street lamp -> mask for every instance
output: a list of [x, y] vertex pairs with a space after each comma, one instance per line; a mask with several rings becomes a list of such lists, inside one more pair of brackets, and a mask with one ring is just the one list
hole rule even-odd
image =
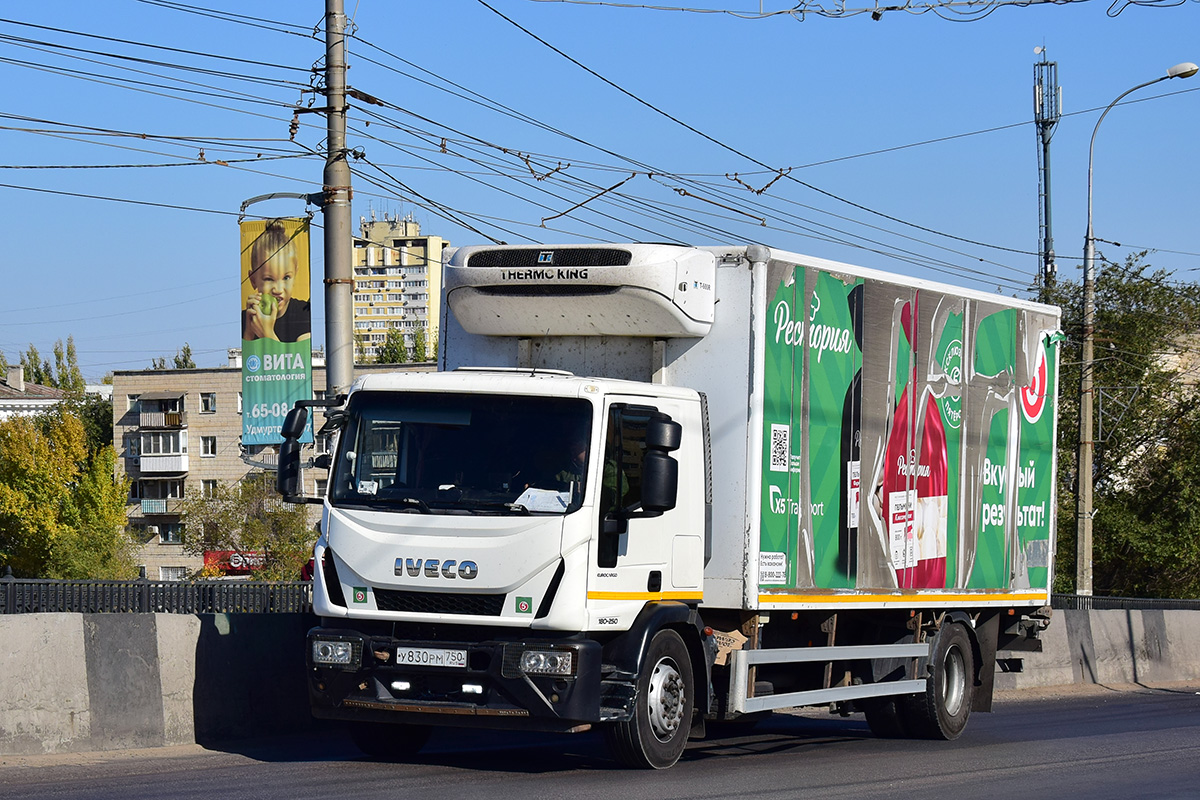
[[1171, 67], [1166, 74], [1125, 91], [1107, 106], [1097, 122], [1091, 138], [1088, 167], [1087, 226], [1084, 249], [1083, 280], [1083, 345], [1081, 369], [1079, 422], [1077, 513], [1077, 561], [1076, 594], [1091, 595], [1093, 591], [1092, 549], [1093, 483], [1093, 390], [1094, 282], [1094, 241], [1092, 218], [1092, 184], [1094, 145], [1100, 125], [1110, 110], [1131, 93], [1159, 82], [1173, 78], [1187, 78], [1196, 74], [1200, 69], [1195, 63], [1185, 62]]

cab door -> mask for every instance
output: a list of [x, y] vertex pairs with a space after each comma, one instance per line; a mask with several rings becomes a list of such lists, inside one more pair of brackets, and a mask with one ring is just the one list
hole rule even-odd
[[[704, 458], [698, 404], [679, 400], [611, 395], [605, 402], [601, 466], [593, 478], [597, 493], [598, 535], [591, 551], [593, 568], [589, 581], [589, 607], [611, 624], [632, 619], [646, 602], [663, 600], [700, 601], [704, 562]], [[672, 484], [669, 498], [664, 497], [667, 483]]]

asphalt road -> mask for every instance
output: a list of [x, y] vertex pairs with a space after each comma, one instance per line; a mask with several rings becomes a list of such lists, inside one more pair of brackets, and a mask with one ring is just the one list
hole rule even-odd
[[0, 758], [0, 798], [221, 798], [407, 798], [566, 799], [602, 797], [616, 800], [724, 798], [1003, 798], [1014, 800], [1049, 798], [1200, 798], [1200, 686], [1173, 687], [1106, 689], [1001, 697], [993, 713], [974, 715], [963, 737], [953, 742], [877, 740], [858, 715], [843, 719], [814, 711], [773, 715], [747, 730], [725, 731], [691, 743], [678, 766], [663, 772], [625, 771], [608, 758], [602, 739], [592, 732], [568, 737], [439, 730], [417, 761], [400, 765], [363, 758], [346, 737], [335, 731], [267, 741], [233, 743], [219, 750], [191, 746], [110, 753]]

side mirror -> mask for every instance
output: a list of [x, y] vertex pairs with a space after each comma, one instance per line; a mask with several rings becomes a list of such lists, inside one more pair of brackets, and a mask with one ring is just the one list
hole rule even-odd
[[307, 423], [308, 415], [308, 409], [302, 406], [298, 406], [291, 409], [286, 416], [281, 428], [281, 435], [286, 440], [297, 440], [302, 436]]
[[280, 446], [276, 479], [276, 489], [286, 502], [305, 502], [304, 498], [299, 497], [300, 471], [300, 444], [298, 440], [302, 436], [307, 423], [308, 409], [302, 406], [298, 406], [291, 409], [286, 416], [281, 429], [284, 440]]
[[641, 507], [644, 512], [659, 513], [671, 510], [676, 506], [678, 491], [678, 462], [661, 449], [646, 450], [642, 466]]
[[651, 514], [659, 514], [673, 509], [677, 504], [679, 466], [677, 460], [668, 454], [680, 447], [682, 440], [682, 425], [663, 414], [657, 414], [648, 419], [645, 440], [646, 450], [643, 456], [641, 495], [641, 510]]
[[298, 501], [300, 473], [300, 451], [301, 447], [296, 438], [285, 439], [280, 446], [276, 479], [276, 489], [286, 502], [303, 502], [302, 498]]
[[651, 418], [647, 424], [645, 443], [648, 449], [669, 452], [676, 450], [680, 447], [682, 440], [682, 426], [677, 422], [663, 415]]

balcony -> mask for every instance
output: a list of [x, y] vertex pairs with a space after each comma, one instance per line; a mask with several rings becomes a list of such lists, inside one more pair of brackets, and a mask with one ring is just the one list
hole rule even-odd
[[148, 455], [143, 454], [140, 458], [140, 471], [142, 475], [166, 473], [186, 473], [188, 469], [188, 454], [170, 454]]
[[164, 498], [160, 499], [141, 499], [141, 511], [144, 516], [171, 514], [176, 515], [181, 513], [182, 500], [178, 498]]
[[139, 427], [144, 428], [181, 428], [187, 426], [187, 412], [179, 411], [140, 411], [139, 416]]

